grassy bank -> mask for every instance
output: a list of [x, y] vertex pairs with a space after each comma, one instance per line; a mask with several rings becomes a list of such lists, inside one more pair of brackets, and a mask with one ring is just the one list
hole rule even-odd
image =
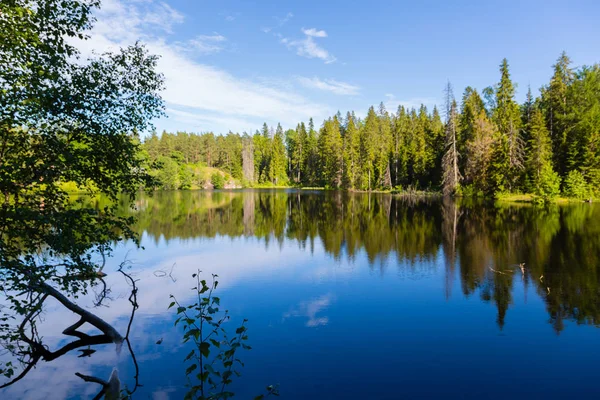
[[[517, 203], [539, 203], [544, 201], [540, 197], [532, 194], [501, 194], [496, 196], [495, 200], [500, 202]], [[585, 199], [587, 200], [565, 197], [557, 197], [549, 201], [552, 203], [559, 204], [574, 203], [589, 202], [590, 199]], [[591, 198], [591, 202], [600, 201], [600, 199], [595, 198]]]

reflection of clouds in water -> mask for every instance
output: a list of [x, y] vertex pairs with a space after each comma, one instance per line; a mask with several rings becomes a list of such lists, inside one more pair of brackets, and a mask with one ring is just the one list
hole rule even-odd
[[331, 305], [331, 304], [335, 299], [331, 293], [319, 297], [307, 302], [301, 302], [297, 307], [286, 313], [284, 313], [283, 318], [285, 319], [293, 317], [306, 317], [309, 319], [304, 326], [311, 327], [326, 326], [329, 322], [329, 318], [326, 316], [317, 316], [318, 313], [324, 310]]
[[156, 391], [152, 393], [152, 400], [169, 400], [170, 398], [169, 393], [171, 393], [176, 392], [176, 388], [164, 388], [166, 389], [161, 389]]
[[[194, 296], [191, 277], [199, 268], [207, 278], [212, 272], [219, 275], [219, 290], [228, 289], [240, 282], [251, 280], [269, 279], [276, 273], [292, 274], [292, 268], [283, 268], [308, 255], [293, 246], [284, 245], [280, 251], [267, 251], [262, 247], [248, 244], [256, 239], [233, 240], [218, 237], [209, 241], [200, 239], [181, 242], [172, 241], [168, 248], [141, 242], [147, 246], [146, 250], [128, 252], [132, 246], [119, 245], [104, 271], [109, 274], [104, 278], [111, 291], [110, 298], [105, 301], [106, 307], [93, 307], [94, 295], [93, 291], [79, 297], [75, 302], [105, 320], [124, 335], [131, 311], [129, 300], [130, 288], [121, 274], [116, 271], [116, 264], [127, 258], [133, 261], [131, 270], [126, 271], [137, 281], [139, 306], [132, 328], [132, 343], [137, 354], [138, 362], [153, 362], [163, 357], [170, 357], [182, 348], [181, 336], [171, 323], [163, 323], [172, 319], [173, 313], [167, 310], [171, 293], [183, 303], [188, 303]], [[129, 383], [132, 377], [124, 374], [130, 369], [129, 352], [124, 351], [118, 356], [113, 345], [92, 346], [97, 352], [89, 359], [77, 358], [78, 352], [72, 352], [52, 362], [42, 362], [23, 379], [13, 386], [0, 391], [0, 398], [39, 399], [62, 399], [72, 397], [92, 397], [99, 389], [97, 385], [85, 383], [73, 373], [78, 372], [107, 380], [114, 365], [121, 367], [121, 380]], [[42, 322], [39, 327], [45, 344], [53, 351], [73, 340], [61, 333], [64, 329], [78, 320], [77, 316], [50, 297], [45, 305]], [[167, 399], [172, 389], [162, 388], [152, 394], [154, 399]], [[86, 333], [99, 333], [87, 323], [80, 330]], [[153, 273], [158, 270], [167, 270], [167, 276], [161, 278]], [[155, 345], [158, 338], [164, 338], [162, 345]], [[145, 384], [142, 364], [141, 385]], [[172, 274], [174, 282], [168, 275], [175, 262]]]

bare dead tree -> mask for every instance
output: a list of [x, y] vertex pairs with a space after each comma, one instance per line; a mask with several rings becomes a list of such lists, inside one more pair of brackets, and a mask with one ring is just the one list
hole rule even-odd
[[454, 194], [462, 178], [458, 166], [458, 161], [459, 155], [457, 147], [457, 105], [453, 94], [452, 85], [448, 81], [445, 91], [445, 112], [446, 116], [445, 137], [445, 152], [442, 159], [443, 179], [442, 183], [444, 196], [449, 196]]
[[[72, 351], [95, 345], [114, 343], [118, 348], [125, 342], [129, 351], [135, 367], [134, 385], [131, 390], [127, 389], [125, 395], [130, 396], [139, 386], [139, 368], [129, 338], [135, 313], [139, 306], [137, 302], [137, 287], [133, 278], [123, 270], [128, 262], [123, 262], [117, 271], [122, 273], [131, 287], [129, 299], [132, 309], [125, 336], [121, 335], [113, 326], [96, 315], [73, 302], [68, 297], [46, 282], [37, 282], [30, 284], [31, 292], [26, 295], [31, 297], [29, 310], [21, 322], [16, 328], [15, 344], [9, 347], [23, 367], [22, 371], [7, 383], [0, 385], [0, 389], [10, 386], [21, 380], [41, 361], [49, 362], [57, 359]], [[62, 331], [64, 335], [77, 338], [56, 350], [50, 350], [43, 342], [37, 330], [37, 321], [42, 311], [44, 304], [51, 296], [67, 309], [79, 316], [79, 320]], [[78, 373], [75, 374], [87, 382], [94, 382], [102, 385], [102, 390], [93, 398], [100, 399], [103, 395], [107, 398], [121, 398], [120, 382], [118, 377], [118, 373], [115, 368], [108, 381]], [[86, 322], [99, 330], [102, 334], [90, 335], [79, 330]], [[83, 354], [91, 355], [94, 351], [86, 350]], [[99, 294], [100, 298], [105, 299], [106, 294]]]

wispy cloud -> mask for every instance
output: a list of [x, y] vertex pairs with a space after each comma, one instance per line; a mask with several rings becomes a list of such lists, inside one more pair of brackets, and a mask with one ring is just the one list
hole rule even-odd
[[326, 31], [322, 30], [318, 30], [314, 28], [307, 29], [303, 28], [302, 27], [302, 32], [306, 35], [312, 37], [317, 37], [322, 38], [327, 37], [327, 35]]
[[279, 27], [281, 27], [284, 25], [294, 16], [293, 13], [289, 12], [282, 18], [278, 17], [274, 17], [277, 22]]
[[[196, 130], [212, 130], [217, 133], [258, 127], [264, 122], [271, 124], [281, 123], [285, 126], [295, 126], [297, 122], [311, 117], [323, 118], [332, 111], [328, 106], [311, 101], [296, 93], [293, 88], [287, 88], [264, 81], [251, 81], [240, 78], [222, 68], [207, 65], [197, 60], [194, 52], [214, 53], [228, 41], [225, 37], [217, 33], [199, 36], [184, 44], [175, 42], [169, 36], [169, 29], [185, 19], [182, 15], [151, 0], [146, 0], [142, 3], [123, 0], [104, 0], [102, 9], [97, 12], [97, 22], [89, 40], [76, 43], [84, 56], [90, 56], [93, 50], [101, 52], [112, 50], [131, 44], [140, 39], [145, 43], [152, 54], [160, 55], [157, 69], [165, 75], [166, 88], [162, 95], [167, 104], [169, 121], [158, 121], [157, 128], [167, 126], [179, 129], [188, 129], [192, 121]], [[146, 14], [162, 13], [159, 18]]]
[[294, 14], [290, 12], [288, 12], [284, 17], [280, 17], [274, 16], [273, 19], [275, 19], [277, 23], [277, 27], [267, 26], [261, 27], [260, 30], [265, 33], [270, 33], [274, 29], [283, 27], [291, 18], [293, 18]]
[[235, 16], [231, 15], [227, 15], [225, 18], [226, 21], [231, 22], [235, 20], [236, 18]]
[[315, 327], [324, 326], [329, 323], [329, 318], [326, 316], [317, 316], [317, 314], [327, 309], [335, 299], [331, 293], [324, 295], [306, 302], [302, 302], [295, 308], [283, 314], [283, 320], [293, 317], [304, 317], [308, 319], [304, 326], [308, 327]]
[[308, 88], [316, 89], [329, 92], [340, 95], [354, 95], [358, 94], [360, 88], [357, 86], [348, 83], [337, 81], [333, 79], [328, 79], [322, 80], [316, 77], [311, 78], [305, 77], [297, 77], [298, 81], [304, 86]]
[[227, 39], [223, 36], [217, 33], [212, 34], [214, 35], [200, 35], [186, 43], [186, 48], [191, 49], [197, 53], [205, 55], [219, 52], [223, 49], [222, 45]]
[[317, 44], [314, 38], [323, 38], [327, 37], [327, 33], [323, 30], [318, 30], [314, 28], [307, 29], [301, 28], [306, 38], [299, 40], [291, 40], [285, 37], [280, 39], [280, 42], [290, 48], [295, 49], [297, 55], [308, 58], [317, 58], [322, 60], [327, 64], [337, 61], [337, 58], [331, 54], [325, 49]]

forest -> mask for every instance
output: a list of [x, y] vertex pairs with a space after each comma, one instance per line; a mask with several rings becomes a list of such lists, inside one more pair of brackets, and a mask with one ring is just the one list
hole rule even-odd
[[[234, 179], [243, 186], [282, 186], [317, 187], [352, 190], [425, 190], [442, 192], [446, 195], [493, 196], [504, 193], [530, 193], [542, 199], [550, 199], [559, 196], [586, 199], [599, 195], [600, 181], [600, 65], [573, 68], [567, 53], [562, 53], [554, 65], [551, 81], [540, 89], [540, 96], [534, 98], [530, 87], [523, 105], [515, 100], [516, 85], [511, 79], [508, 62], [505, 58], [499, 68], [500, 82], [481, 91], [467, 86], [459, 100], [455, 98], [450, 81], [444, 91], [444, 104], [441, 110], [436, 106], [431, 111], [423, 104], [417, 109], [400, 106], [395, 112], [386, 110], [384, 104], [369, 108], [365, 118], [357, 118], [355, 112], [337, 113], [316, 127], [312, 119], [284, 132], [280, 124], [274, 129], [265, 123], [260, 131], [216, 135], [212, 133], [164, 132], [159, 136], [155, 131], [142, 142], [142, 157], [159, 187], [170, 189], [201, 187], [209, 180], [218, 181], [214, 187], [223, 187], [222, 179]], [[217, 168], [221, 174], [198, 174], [202, 167]]]

